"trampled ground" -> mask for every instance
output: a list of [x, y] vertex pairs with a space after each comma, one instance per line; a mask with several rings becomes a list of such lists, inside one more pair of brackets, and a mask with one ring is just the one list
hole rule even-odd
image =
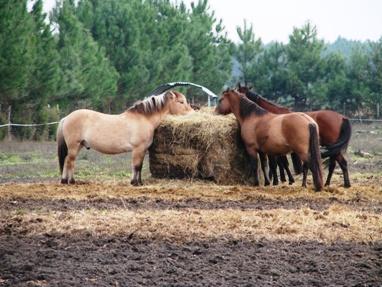
[[[127, 157], [109, 157], [90, 152], [83, 153], [78, 164], [79, 183], [73, 186], [59, 185], [53, 143], [0, 143], [0, 286], [298, 286], [380, 286], [382, 282], [382, 180], [379, 135], [363, 132], [354, 134], [356, 142], [349, 150], [353, 188], [343, 189], [340, 174], [336, 173], [332, 186], [320, 193], [300, 188], [301, 177], [294, 186], [283, 185], [276, 187], [220, 186], [213, 183], [185, 180], [159, 180], [150, 178], [146, 168], [145, 175], [145, 186], [136, 188], [130, 186]], [[370, 156], [362, 157], [354, 155], [355, 150], [372, 149]], [[374, 137], [374, 142], [366, 144], [371, 149], [366, 149], [365, 137]]]

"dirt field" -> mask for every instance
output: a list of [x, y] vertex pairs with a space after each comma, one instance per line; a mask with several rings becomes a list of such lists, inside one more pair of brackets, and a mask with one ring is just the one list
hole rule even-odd
[[369, 127], [360, 126], [354, 134], [349, 153], [353, 188], [343, 189], [340, 173], [335, 174], [333, 185], [320, 193], [300, 188], [301, 177], [294, 186], [283, 185], [276, 187], [220, 186], [210, 182], [151, 179], [145, 166], [145, 186], [136, 188], [129, 186], [128, 156], [109, 157], [86, 151], [79, 158], [77, 176], [79, 183], [73, 186], [58, 185], [57, 166], [53, 143], [0, 143], [0, 286], [304, 286], [382, 286], [382, 142], [380, 133], [370, 133]]

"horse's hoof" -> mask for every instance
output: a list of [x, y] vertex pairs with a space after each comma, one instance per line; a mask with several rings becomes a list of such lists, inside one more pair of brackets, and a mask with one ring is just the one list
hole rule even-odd
[[294, 183], [294, 181], [289, 181], [289, 185], [293, 185]]
[[280, 183], [278, 181], [274, 181], [273, 184], [275, 186], [276, 186]]
[[139, 182], [136, 180], [131, 180], [130, 184], [131, 182], [131, 185], [135, 186], [139, 186]]
[[265, 181], [264, 186], [269, 186], [270, 184], [270, 182], [266, 182]]
[[350, 188], [351, 186], [351, 184], [349, 183], [345, 183], [344, 186], [344, 188]]
[[75, 180], [73, 178], [69, 180], [69, 184], [75, 184]]
[[68, 184], [68, 179], [64, 178], [61, 179], [61, 184]]

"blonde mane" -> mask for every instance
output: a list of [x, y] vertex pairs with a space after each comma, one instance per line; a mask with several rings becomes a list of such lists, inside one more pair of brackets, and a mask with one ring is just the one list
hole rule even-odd
[[141, 101], [134, 103], [132, 107], [130, 107], [127, 111], [140, 113], [143, 114], [152, 114], [156, 112], [158, 112], [162, 110], [166, 104], [170, 95], [171, 95], [175, 96], [173, 92], [172, 91], [168, 91], [156, 96], [151, 96]]

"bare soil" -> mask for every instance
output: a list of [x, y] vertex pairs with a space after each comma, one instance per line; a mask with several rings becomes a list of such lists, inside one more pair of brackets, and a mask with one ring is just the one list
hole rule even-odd
[[209, 241], [199, 241], [196, 237], [185, 243], [168, 242], [160, 240], [149, 240], [126, 236], [118, 237], [94, 237], [85, 235], [79, 236], [50, 235], [27, 237], [20, 234], [2, 234], [0, 238], [0, 273], [2, 277], [2, 286], [380, 286], [382, 275], [381, 257], [382, 251], [382, 243], [370, 244], [339, 242], [325, 244], [315, 241], [306, 241], [298, 242], [259, 240], [252, 241], [223, 238]]
[[64, 186], [52, 183], [28, 184], [8, 184], [0, 186], [0, 286], [380, 286], [382, 282], [382, 192], [379, 178], [363, 178], [351, 189], [340, 188], [340, 178], [333, 182], [335, 186], [320, 193], [286, 185], [272, 188], [256, 188], [245, 186], [220, 186], [201, 182], [149, 180], [146, 187], [134, 188], [124, 183], [84, 183], [72, 186]]
[[353, 135], [348, 154], [352, 187], [344, 190], [341, 174], [337, 168], [331, 187], [319, 193], [300, 187], [301, 178], [297, 177], [294, 185], [281, 185], [277, 187], [225, 186], [207, 182], [184, 180], [155, 180], [150, 177], [146, 158], [144, 166], [144, 187], [135, 188], [130, 186], [130, 155], [109, 157], [90, 151], [82, 151], [77, 162], [76, 176], [78, 183], [72, 186], [59, 185], [55, 143], [45, 142], [0, 143], [0, 287], [5, 286], [382, 286], [382, 128], [374, 125], [353, 125]]

